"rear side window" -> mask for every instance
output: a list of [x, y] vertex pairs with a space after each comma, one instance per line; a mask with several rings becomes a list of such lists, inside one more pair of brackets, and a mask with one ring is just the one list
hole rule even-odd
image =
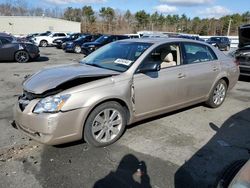
[[216, 60], [217, 58], [215, 54], [212, 50], [211, 48], [206, 45], [199, 44], [193, 43], [184, 43], [183, 46], [183, 58], [184, 64], [191, 64], [205, 62]]
[[4, 38], [0, 38], [0, 44], [2, 44], [2, 45], [10, 43], [10, 41]]
[[58, 33], [58, 36], [61, 37], [66, 36], [64, 33]]

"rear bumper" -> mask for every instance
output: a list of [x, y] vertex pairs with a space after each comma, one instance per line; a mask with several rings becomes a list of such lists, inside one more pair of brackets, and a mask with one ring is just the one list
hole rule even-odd
[[39, 51], [38, 53], [31, 53], [29, 54], [31, 59], [35, 59], [39, 57], [40, 57]]
[[244, 65], [240, 65], [240, 75], [245, 76], [250, 76], [250, 66]]

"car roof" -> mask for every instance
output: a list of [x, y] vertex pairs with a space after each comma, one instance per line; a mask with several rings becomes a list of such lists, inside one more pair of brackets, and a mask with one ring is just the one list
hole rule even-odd
[[244, 24], [246, 25], [242, 25], [239, 27], [243, 29], [244, 28], [250, 28], [250, 24]]
[[3, 37], [11, 37], [11, 35], [7, 33], [3, 32], [0, 32], [0, 36]]
[[160, 44], [158, 45], [170, 42], [190, 42], [195, 43], [206, 44], [206, 45], [208, 44], [202, 41], [199, 41], [190, 39], [180, 38], [168, 38], [165, 37], [161, 38], [144, 38], [126, 39], [121, 41], [136, 42], [149, 43], [156, 44]]
[[209, 38], [227, 38], [228, 40], [228, 37], [224, 36], [213, 36]]

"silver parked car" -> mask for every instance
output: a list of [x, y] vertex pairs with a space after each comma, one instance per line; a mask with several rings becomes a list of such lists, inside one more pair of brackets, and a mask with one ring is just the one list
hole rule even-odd
[[122, 134], [126, 125], [154, 116], [205, 101], [211, 108], [219, 107], [225, 99], [227, 91], [236, 84], [239, 74], [239, 68], [234, 62], [232, 58], [226, 56], [220, 51], [206, 43], [184, 39], [150, 38], [152, 39], [131, 39], [114, 42], [104, 46], [83, 59], [80, 63], [41, 70], [27, 79], [23, 84], [23, 95], [19, 99], [14, 108], [14, 118], [17, 128], [35, 140], [47, 144], [55, 145], [83, 139], [90, 144], [96, 146], [106, 146], [116, 141]]

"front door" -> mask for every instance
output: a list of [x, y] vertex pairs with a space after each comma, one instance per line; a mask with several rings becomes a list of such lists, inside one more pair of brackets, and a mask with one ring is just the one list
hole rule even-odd
[[146, 63], [150, 63], [155, 62], [162, 64], [161, 70], [157, 72], [139, 73], [135, 73], [133, 80], [134, 90], [134, 95], [135, 113], [137, 117], [143, 116], [154, 112], [161, 111], [179, 104], [183, 103], [186, 91], [185, 82], [185, 73], [181, 64], [180, 59], [180, 49], [178, 44], [167, 44], [162, 46], [158, 47], [149, 54], [147, 58], [142, 62], [141, 66]]

